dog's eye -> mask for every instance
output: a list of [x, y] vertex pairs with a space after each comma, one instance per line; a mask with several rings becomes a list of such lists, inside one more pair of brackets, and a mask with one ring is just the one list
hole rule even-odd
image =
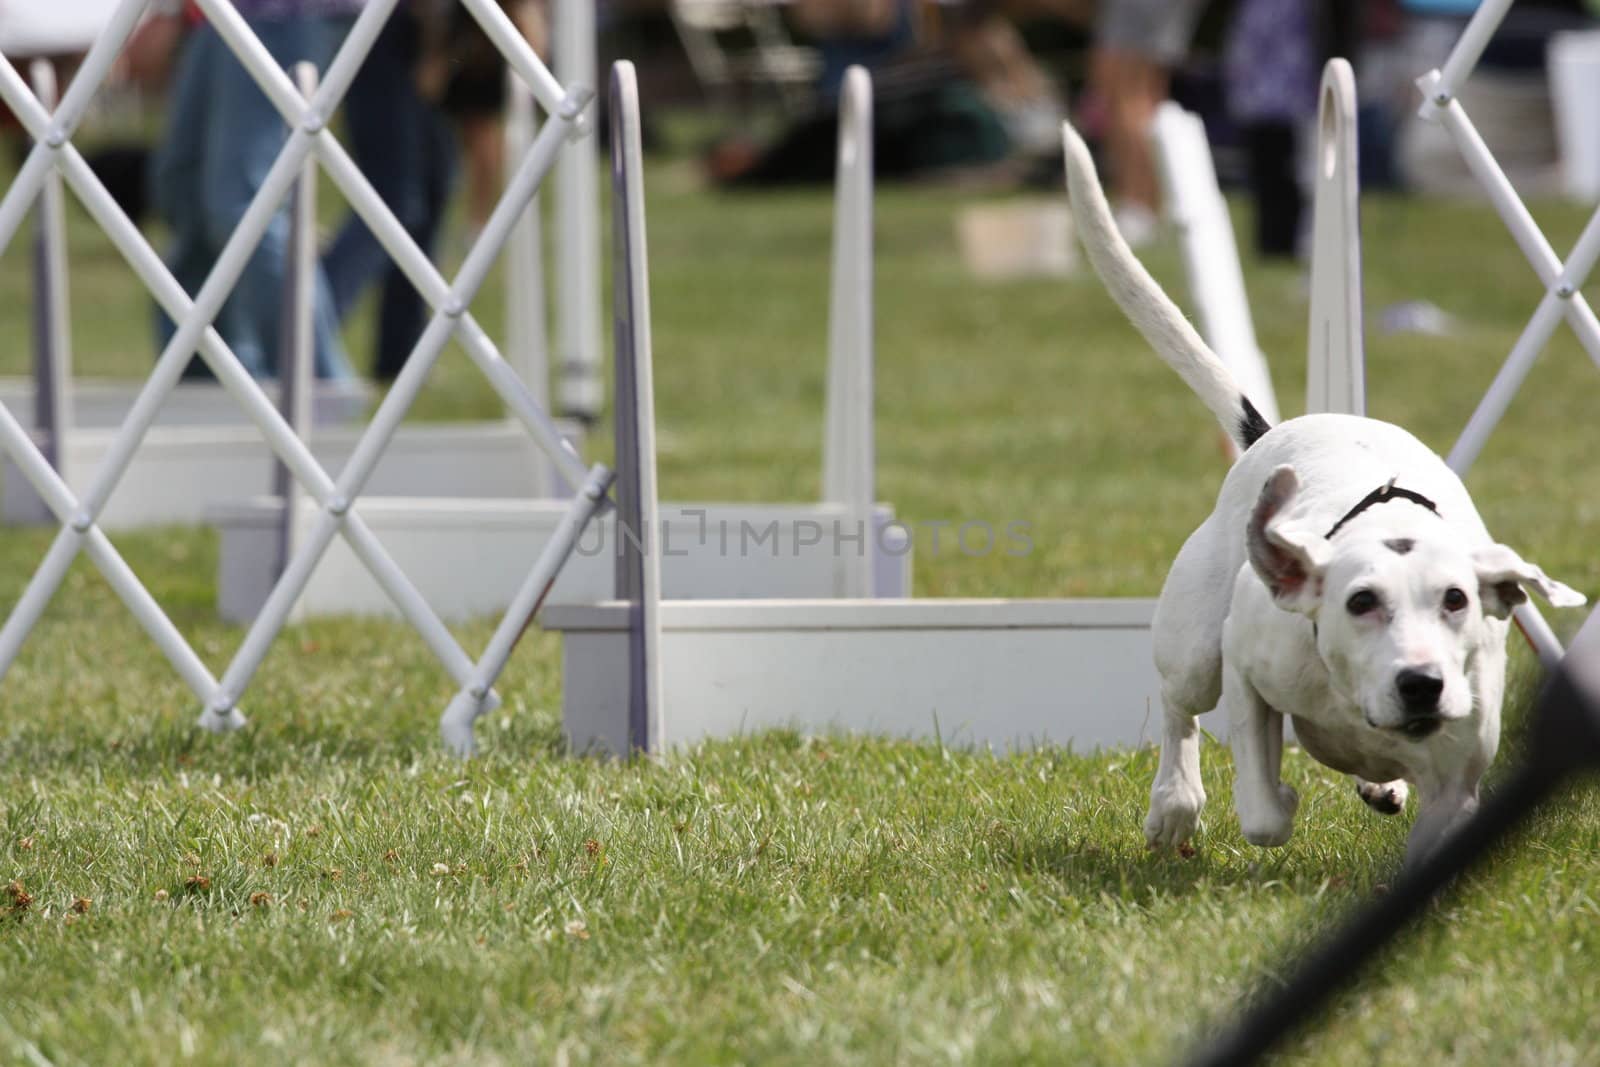
[[1346, 603], [1347, 610], [1351, 615], [1358, 616], [1367, 614], [1379, 607], [1379, 600], [1376, 594], [1369, 590], [1360, 590], [1350, 596]]
[[1444, 592], [1443, 605], [1446, 610], [1451, 612], [1463, 610], [1468, 606], [1469, 599], [1466, 593], [1458, 587], [1451, 587]]

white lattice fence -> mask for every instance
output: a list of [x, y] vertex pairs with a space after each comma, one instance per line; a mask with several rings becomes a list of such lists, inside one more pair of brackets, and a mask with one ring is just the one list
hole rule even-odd
[[[37, 143], [0, 203], [0, 252], [10, 243], [53, 169], [60, 174], [176, 325], [88, 489], [79, 496], [67, 486], [10, 411], [0, 405], [0, 444], [47, 503], [62, 528], [0, 630], [0, 678], [9, 669], [78, 553], [85, 552], [203, 704], [202, 726], [223, 730], [243, 724], [239, 702], [308, 578], [336, 534], [341, 534], [461, 688], [450, 706], [456, 747], [472, 719], [497, 703], [491, 689], [515, 641], [604, 497], [612, 477], [604, 466], [586, 467], [468, 309], [514, 225], [555, 163], [562, 143], [577, 133], [592, 89], [559, 85], [493, 0], [461, 0], [550, 117], [519, 161], [495, 210], [453, 281], [446, 280], [408, 234], [326, 126], [398, 0], [368, 0], [310, 100], [302, 96], [228, 0], [197, 0], [199, 9], [288, 123], [290, 135], [199, 291], [190, 297], [91, 171], [70, 138], [150, 0], [123, 0], [53, 113], [42, 105], [9, 62], [0, 62], [0, 95]], [[448, 340], [457, 339], [511, 411], [572, 484], [580, 486], [558, 534], [532, 563], [525, 588], [476, 663], [461, 647], [352, 507]], [[318, 508], [317, 523], [296, 547], [275, 589], [219, 680], [208, 669], [96, 524], [101, 512], [196, 349]], [[309, 158], [320, 164], [435, 313], [337, 479], [321, 467], [211, 324]]]
[[[1484, 51], [1511, 6], [1513, 0], [1483, 0], [1442, 68], [1430, 71], [1416, 81], [1424, 96], [1420, 116], [1443, 125], [1546, 290], [1528, 323], [1446, 459], [1453, 470], [1463, 476], [1476, 459], [1561, 320], [1567, 321], [1592, 360], [1600, 367], [1600, 322], [1581, 290], [1600, 255], [1600, 207], [1592, 215], [1565, 262], [1559, 258], [1483, 140], [1459, 100], [1459, 91], [1478, 65]], [[1547, 666], [1562, 658], [1561, 644], [1530, 602], [1517, 608], [1516, 620]]]

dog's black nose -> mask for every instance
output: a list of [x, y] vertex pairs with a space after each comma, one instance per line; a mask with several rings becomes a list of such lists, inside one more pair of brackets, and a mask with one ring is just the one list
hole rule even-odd
[[1396, 683], [1403, 707], [1409, 713], [1432, 713], [1436, 708], [1444, 687], [1444, 680], [1438, 669], [1432, 666], [1418, 669], [1406, 669], [1399, 672]]

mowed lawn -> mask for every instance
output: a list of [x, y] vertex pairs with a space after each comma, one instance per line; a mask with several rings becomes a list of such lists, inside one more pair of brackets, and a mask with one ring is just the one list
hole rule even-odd
[[[990, 754], [926, 743], [772, 733], [709, 744], [659, 760], [580, 759], [562, 750], [557, 640], [532, 634], [505, 676], [506, 709], [480, 724], [483, 756], [465, 765], [441, 755], [434, 723], [452, 687], [418, 640], [400, 625], [332, 620], [286, 630], [247, 697], [248, 729], [226, 738], [196, 732], [197, 705], [90, 567], [79, 562], [0, 691], [0, 1061], [41, 1063], [492, 1062], [626, 1063], [1159, 1062], [1180, 1053], [1306, 940], [1392, 879], [1411, 813], [1388, 821], [1363, 808], [1345, 780], [1292, 751], [1285, 772], [1303, 796], [1298, 834], [1284, 850], [1249, 848], [1236, 832], [1226, 750], [1204, 746], [1209, 819], [1189, 858], [1146, 853], [1139, 830], [1155, 752]], [[1152, 595], [1187, 532], [1206, 514], [1224, 471], [1216, 428], [1197, 401], [1137, 338], [1092, 279], [975, 286], [957, 259], [953, 220], [975, 194], [890, 187], [878, 197], [878, 446], [880, 493], [913, 522], [1030, 523], [1031, 555], [972, 557], [920, 526], [915, 567], [918, 596]], [[662, 489], [676, 499], [807, 500], [819, 491], [829, 200], [824, 192], [713, 196], [679, 163], [654, 163], [648, 185]], [[1600, 797], [1580, 787], [1489, 870], [1472, 878], [1286, 1058], [1294, 1063], [1600, 1063]], [[1376, 199], [1365, 206], [1370, 408], [1446, 450], [1538, 300], [1538, 284], [1485, 206]], [[1557, 577], [1600, 595], [1600, 375], [1562, 330], [1469, 479], [1490, 528]], [[112, 249], [79, 217], [72, 236], [76, 345], [82, 374], [135, 374], [151, 361], [147, 303]], [[217, 671], [242, 637], [213, 618], [216, 540], [202, 531], [173, 530], [114, 538]], [[1249, 266], [1250, 296], [1286, 413], [1302, 407], [1306, 290], [1298, 270]], [[26, 241], [15, 240], [0, 268], [1, 372], [27, 368]], [[460, 353], [446, 353], [418, 417], [493, 414], [490, 392]], [[0, 604], [13, 604], [49, 543], [50, 531], [0, 532]], [[1378, 308], [1428, 298], [1460, 319], [1449, 339], [1382, 334]], [[1535, 212], [1564, 250], [1584, 220], [1579, 208], [1543, 203]], [[1170, 242], [1149, 254], [1159, 277], [1184, 292]], [[497, 329], [503, 296], [493, 284], [475, 309]], [[1517, 704], [1525, 703], [1533, 670], [1516, 648]], [[470, 648], [488, 636], [483, 624], [461, 628]]]

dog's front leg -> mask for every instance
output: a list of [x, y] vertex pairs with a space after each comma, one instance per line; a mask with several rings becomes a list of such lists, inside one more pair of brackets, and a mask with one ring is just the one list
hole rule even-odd
[[1449, 835], [1474, 814], [1478, 806], [1478, 782], [1475, 777], [1472, 781], [1457, 781], [1435, 786], [1419, 782], [1420, 803], [1418, 816], [1407, 839], [1406, 866], [1414, 866], [1441, 844]]
[[1198, 827], [1201, 810], [1206, 799], [1200, 772], [1199, 726], [1195, 715], [1177, 704], [1171, 696], [1165, 696], [1164, 729], [1157, 772], [1152, 786], [1150, 805], [1144, 826], [1147, 841], [1152, 848], [1173, 848], [1188, 840]]
[[1232, 666], [1224, 668], [1222, 703], [1228, 715], [1230, 745], [1235, 763], [1235, 806], [1244, 837], [1252, 844], [1273, 848], [1285, 844], [1291, 836], [1299, 797], [1293, 788], [1280, 781], [1283, 736], [1283, 716], [1264, 702]]

